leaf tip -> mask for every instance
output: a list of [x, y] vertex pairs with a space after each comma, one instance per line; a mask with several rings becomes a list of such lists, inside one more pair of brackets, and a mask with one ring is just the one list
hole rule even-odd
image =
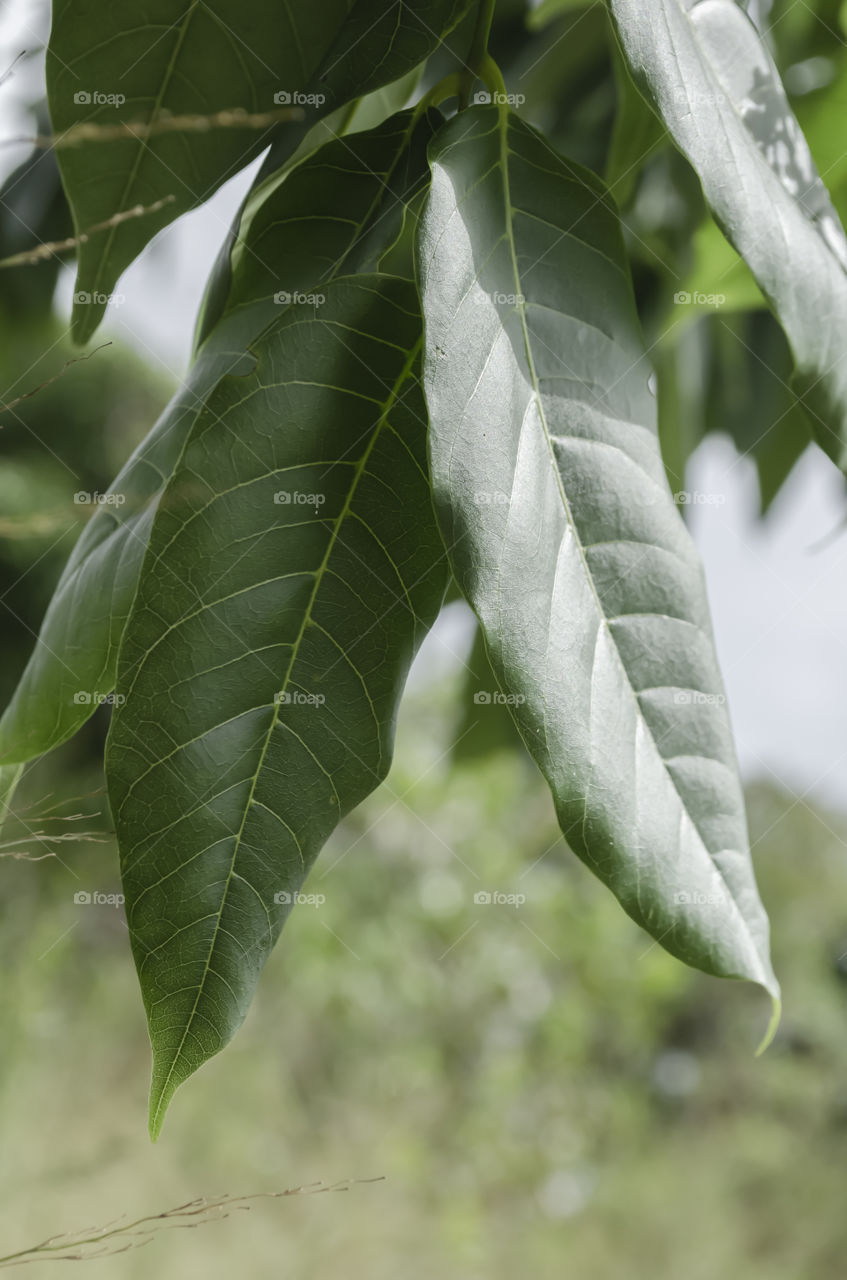
[[156, 1086], [155, 1076], [151, 1087], [149, 1100], [148, 1129], [150, 1140], [155, 1144], [160, 1136], [168, 1108], [174, 1092], [174, 1088], [167, 1089]]
[[153, 1070], [149, 1096], [148, 1129], [151, 1142], [156, 1143], [160, 1136], [168, 1109], [176, 1091], [183, 1079], [174, 1075], [174, 1062], [166, 1069], [162, 1071], [160, 1062], [154, 1050]]
[[94, 299], [90, 293], [82, 290], [77, 290], [74, 295], [74, 299], [71, 317], [71, 339], [76, 346], [84, 346], [92, 338], [99, 326], [105, 310], [105, 306]]
[[780, 1023], [782, 1010], [782, 1002], [778, 990], [769, 992], [772, 1003], [771, 1017], [763, 1037], [755, 1053], [756, 1058], [762, 1056], [772, 1043]]

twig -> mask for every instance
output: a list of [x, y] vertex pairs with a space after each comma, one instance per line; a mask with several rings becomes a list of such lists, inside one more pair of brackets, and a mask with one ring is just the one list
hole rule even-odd
[[[40, 821], [54, 814], [65, 805], [103, 796], [106, 790], [102, 786], [76, 796], [56, 799], [54, 792], [44, 794], [37, 800], [31, 802], [18, 811], [19, 816], [30, 815], [32, 819]], [[74, 821], [81, 820], [87, 815], [81, 814], [72, 815], [58, 815], [52, 820], [67, 821]], [[47, 801], [55, 799], [55, 803], [45, 808], [41, 808]]]
[[5, 540], [43, 538], [51, 535], [62, 529], [69, 528], [72, 522], [68, 514], [67, 507], [63, 506], [52, 511], [36, 513], [25, 517], [0, 518], [0, 538]]
[[7, 268], [35, 264], [54, 255], [77, 247], [87, 242], [91, 235], [109, 229], [129, 220], [156, 213], [175, 200], [175, 195], [169, 195], [148, 206], [138, 205], [115, 214], [104, 222], [93, 225], [78, 235], [59, 241], [44, 243], [33, 249], [24, 251], [0, 260], [0, 268]]
[[178, 132], [206, 132], [216, 129], [245, 129], [262, 130], [281, 122], [303, 119], [305, 112], [301, 107], [283, 107], [273, 111], [250, 113], [241, 108], [228, 109], [207, 115], [161, 115], [153, 121], [130, 121], [104, 125], [91, 122], [82, 122], [56, 134], [14, 137], [0, 140], [0, 146], [28, 145], [42, 149], [63, 148], [89, 142], [103, 142], [123, 140], [144, 140], [164, 134]]
[[38, 862], [59, 856], [53, 850], [35, 855], [21, 849], [7, 849], [6, 846], [11, 844], [22, 845], [33, 843], [40, 844], [50, 844], [60, 842], [89, 843], [106, 843], [109, 839], [108, 835], [97, 832], [69, 832], [54, 834], [43, 832], [36, 832], [15, 841], [0, 841], [0, 858]]
[[0, 1269], [38, 1260], [88, 1260], [96, 1257], [111, 1256], [149, 1243], [157, 1231], [164, 1229], [188, 1229], [226, 1218], [234, 1210], [250, 1211], [253, 1202], [262, 1199], [278, 1199], [301, 1195], [348, 1190], [354, 1185], [384, 1181], [383, 1177], [361, 1179], [347, 1179], [333, 1184], [315, 1183], [275, 1192], [263, 1192], [241, 1196], [202, 1197], [157, 1214], [147, 1215], [126, 1224], [119, 1219], [102, 1227], [85, 1228], [80, 1231], [52, 1236], [34, 1246], [0, 1257]]
[[[37, 862], [59, 856], [48, 846], [55, 843], [107, 843], [114, 833], [78, 829], [54, 832], [43, 828], [36, 830], [24, 820], [23, 813], [32, 811], [33, 805], [23, 811], [8, 815], [16, 818], [26, 827], [27, 835], [12, 839], [0, 839], [0, 859], [7, 858]], [[88, 821], [99, 816], [97, 812], [92, 814], [84, 813], [58, 814], [54, 812], [57, 805], [31, 815], [33, 822], [52, 824], [62, 823], [71, 824]], [[25, 850], [20, 846], [36, 844], [48, 847], [46, 852], [34, 854]]]
[[7, 403], [0, 403], [0, 414], [11, 409], [23, 401], [33, 396], [62, 377], [69, 367], [77, 363], [87, 361], [103, 349], [111, 345], [111, 341], [102, 344], [90, 352], [84, 355], [68, 359], [57, 373], [34, 388]]
[[0, 76], [0, 87], [8, 81], [14, 74], [14, 70], [18, 63], [26, 54], [26, 50], [23, 50], [16, 56], [10, 65]]

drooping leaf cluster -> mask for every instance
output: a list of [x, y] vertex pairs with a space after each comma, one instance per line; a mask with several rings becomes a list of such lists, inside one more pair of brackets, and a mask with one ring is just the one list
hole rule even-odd
[[[198, 204], [259, 153], [266, 157], [217, 261], [200, 314], [193, 364], [183, 386], [118, 476], [72, 552], [17, 690], [0, 721], [0, 777], [12, 787], [22, 764], [63, 743], [107, 696], [114, 704], [106, 761], [130, 930], [155, 1055], [150, 1126], [156, 1135], [175, 1089], [237, 1032], [268, 954], [321, 848], [342, 817], [385, 778], [405, 675], [452, 582], [480, 620], [475, 660], [549, 784], [566, 840], [642, 927], [676, 956], [710, 973], [757, 981], [778, 1001], [765, 916], [755, 887], [733, 741], [698, 556], [679, 511], [686, 457], [714, 421], [756, 457], [766, 506], [812, 435], [842, 465], [847, 427], [847, 242], [760, 29], [735, 0], [582, 6], [549, 0], [526, 15], [517, 4], [346, 0], [188, 4], [148, 4], [142, 30], [122, 6], [56, 0], [48, 64], [49, 103], [61, 176], [80, 242], [73, 326], [80, 342], [93, 335], [122, 272], [166, 222]], [[711, 312], [696, 341], [711, 371], [701, 427], [691, 430], [680, 366], [708, 284], [729, 297], [728, 323]], [[690, 196], [694, 215], [652, 240], [640, 206], [656, 181]], [[689, 300], [682, 337], [669, 333], [669, 292]], [[617, 115], [591, 98], [596, 85], [617, 86]], [[748, 412], [728, 392], [730, 375], [751, 391]], [[764, 372], [746, 354], [763, 341], [772, 357]], [[580, 21], [582, 65], [564, 35]], [[764, 433], [752, 428], [761, 403], [772, 417]], [[647, 352], [632, 277], [652, 338]], [[154, 213], [115, 222], [137, 204]]]

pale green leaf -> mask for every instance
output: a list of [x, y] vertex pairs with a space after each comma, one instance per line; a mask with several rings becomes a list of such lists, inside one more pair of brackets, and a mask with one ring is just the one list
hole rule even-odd
[[17, 786], [25, 766], [21, 764], [9, 766], [0, 766], [0, 834], [12, 811], [11, 808]]
[[770, 53], [748, 15], [732, 0], [657, 0], [648, 7], [633, 0], [609, 0], [631, 71], [653, 100], [674, 140], [696, 170], [714, 217], [745, 262], [786, 332], [794, 356], [796, 385], [820, 445], [842, 466], [847, 460], [847, 240], [796, 119], [791, 110]]
[[655, 408], [616, 213], [596, 178], [559, 158], [539, 135], [502, 107], [463, 112], [431, 145], [432, 189], [421, 225], [419, 262], [426, 328], [425, 386], [430, 416], [431, 466], [436, 504], [454, 573], [485, 628], [489, 657], [525, 741], [551, 786], [563, 832], [575, 851], [614, 892], [628, 913], [671, 953], [713, 974], [750, 978], [778, 997], [768, 952], [768, 926], [753, 879], [740, 783], [699, 560], [668, 487], [658, 446]]

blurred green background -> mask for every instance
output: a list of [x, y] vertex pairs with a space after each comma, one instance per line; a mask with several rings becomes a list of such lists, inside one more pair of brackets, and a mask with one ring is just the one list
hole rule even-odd
[[[74, 900], [77, 893], [118, 893], [117, 863], [98, 760], [108, 720], [102, 709], [76, 740], [27, 773], [0, 848], [0, 1204], [0, 1255], [55, 1233], [165, 1209], [204, 1193], [274, 1190], [316, 1180], [385, 1177], [341, 1194], [256, 1203], [251, 1213], [189, 1231], [164, 1231], [147, 1246], [96, 1263], [107, 1277], [263, 1276], [489, 1280], [567, 1275], [650, 1280], [842, 1278], [847, 1250], [842, 1178], [847, 1141], [847, 818], [761, 781], [747, 795], [756, 871], [773, 927], [775, 965], [785, 987], [785, 1016], [774, 1045], [762, 1059], [753, 1054], [769, 1012], [757, 991], [688, 972], [636, 928], [558, 838], [549, 796], [502, 717], [472, 699], [491, 684], [478, 643], [450, 662], [430, 660], [404, 703], [391, 778], [332, 838], [306, 888], [325, 900], [294, 911], [241, 1034], [178, 1095], [157, 1147], [145, 1136], [149, 1048], [121, 909]], [[494, 45], [510, 86], [564, 152], [607, 172], [623, 208], [643, 320], [659, 366], [663, 440], [672, 486], [682, 485], [689, 456], [706, 433], [723, 432], [756, 461], [764, 511], [806, 445], [806, 429], [788, 389], [786, 344], [750, 282], [706, 215], [695, 178], [629, 91], [612, 57], [602, 7], [548, 0], [528, 16], [520, 2], [501, 5]], [[102, 490], [173, 389], [116, 342], [0, 417], [0, 696], [6, 699], [28, 654], [53, 585], [89, 509], [73, 503], [74, 492]], [[837, 205], [846, 207], [844, 6], [785, 2], [768, 11], [772, 43]], [[0, 275], [0, 397], [5, 403], [54, 375], [73, 354], [52, 303], [59, 262]], [[36, 153], [0, 189], [0, 258], [70, 231], [50, 154]], [[671, 296], [681, 283], [730, 295], [723, 315], [674, 312]], [[625, 165], [624, 123], [643, 139], [644, 164]], [[478, 902], [477, 894], [517, 896], [518, 902]], [[55, 1266], [36, 1261], [29, 1274], [55, 1276]]]
[[[76, 892], [119, 890], [112, 843], [56, 845], [57, 859], [3, 864], [0, 1110], [3, 1138], [0, 1189], [3, 1252], [57, 1231], [168, 1208], [202, 1193], [279, 1189], [309, 1181], [385, 1175], [385, 1181], [330, 1196], [256, 1204], [251, 1213], [189, 1231], [165, 1231], [147, 1247], [96, 1263], [108, 1276], [229, 1275], [504, 1280], [520, 1275], [670, 1278], [843, 1276], [846, 1242], [842, 1174], [847, 1148], [847, 871], [844, 821], [767, 787], [753, 786], [748, 797], [757, 871], [772, 922], [786, 1011], [776, 1042], [762, 1059], [753, 1055], [768, 1012], [758, 992], [688, 972], [641, 933], [558, 839], [548, 796], [525, 762], [507, 751], [454, 766], [449, 758], [456, 680], [410, 698], [402, 715], [396, 765], [388, 783], [335, 834], [306, 886], [326, 902], [297, 909], [263, 977], [255, 1004], [238, 1038], [179, 1093], [157, 1146], [146, 1139], [147, 1040], [122, 914], [116, 907], [74, 904]], [[71, 814], [102, 810], [99, 774], [58, 763], [39, 789], [77, 787]], [[22, 816], [33, 830], [61, 830], [44, 798]], [[476, 903], [479, 891], [526, 897], [520, 906]], [[73, 827], [94, 832], [107, 824], [94, 817]]]

